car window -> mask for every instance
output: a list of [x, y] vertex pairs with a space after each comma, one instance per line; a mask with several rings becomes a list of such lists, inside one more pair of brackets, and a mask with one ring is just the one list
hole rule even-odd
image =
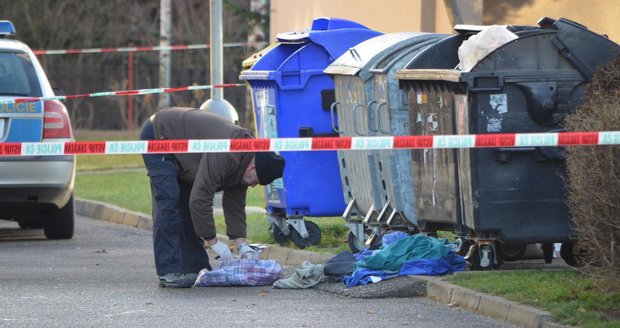
[[41, 90], [33, 65], [29, 58], [25, 53], [13, 52], [0, 52], [0, 96], [16, 96], [41, 97]]

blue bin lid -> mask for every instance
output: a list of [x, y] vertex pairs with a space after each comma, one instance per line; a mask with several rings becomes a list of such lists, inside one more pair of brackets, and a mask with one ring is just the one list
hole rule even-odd
[[310, 34], [320, 31], [329, 31], [331, 30], [356, 28], [363, 29], [367, 29], [369, 28], [356, 22], [344, 19], [321, 17], [314, 20], [309, 31], [297, 32], [287, 32], [278, 34], [276, 38], [278, 42], [289, 43], [300, 43], [307, 42], [310, 38]]
[[300, 32], [294, 32], [282, 33], [277, 35], [277, 41], [283, 43], [316, 43], [325, 49], [334, 60], [347, 50], [353, 45], [357, 44], [373, 36], [377, 36], [382, 34], [354, 21], [338, 18], [331, 18], [321, 17], [314, 20], [310, 31]]
[[295, 32], [279, 34], [278, 39], [279, 44], [257, 61], [251, 69], [241, 72], [240, 80], [273, 80], [282, 83], [279, 71], [299, 71], [303, 77], [298, 86], [289, 85], [290, 88], [302, 88], [310, 75], [323, 74], [326, 66], [350, 48], [365, 40], [382, 34], [382, 33], [368, 28], [358, 23], [348, 20], [335, 18], [326, 18], [322, 17], [314, 20], [312, 25], [313, 29], [306, 32]]

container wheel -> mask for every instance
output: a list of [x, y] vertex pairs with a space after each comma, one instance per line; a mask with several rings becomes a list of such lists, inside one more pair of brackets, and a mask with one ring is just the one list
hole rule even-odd
[[500, 269], [502, 262], [501, 257], [501, 253], [496, 254], [495, 249], [497, 249], [497, 243], [495, 243], [495, 247], [492, 247], [492, 245], [486, 244], [482, 245], [478, 244], [468, 253], [469, 257], [466, 257], [470, 264], [472, 270], [489, 270]]
[[291, 229], [291, 235], [290, 237], [293, 242], [298, 248], [303, 249], [308, 246], [313, 245], [319, 245], [321, 238], [321, 232], [319, 227], [316, 223], [309, 221], [304, 221], [306, 229], [308, 233], [308, 237], [304, 239], [295, 229]]
[[560, 253], [561, 258], [565, 261], [565, 263], [569, 265], [574, 267], [578, 267], [583, 265], [583, 261], [584, 253], [579, 248], [577, 243], [569, 242], [565, 242], [567, 243], [562, 243]]
[[553, 258], [554, 247], [553, 243], [543, 243], [541, 246], [541, 248], [543, 252], [544, 261], [548, 264], [552, 262]]
[[270, 225], [269, 230], [271, 233], [274, 240], [275, 241], [280, 245], [287, 245], [290, 239], [290, 235], [285, 235], [282, 231], [277, 225], [274, 224]]
[[371, 244], [370, 247], [367, 247], [365, 242], [370, 236], [371, 235], [367, 232], [364, 233], [363, 240], [359, 240], [361, 239], [355, 237], [354, 233], [349, 232], [347, 237], [348, 241], [348, 245], [351, 250], [354, 254], [367, 249], [371, 250], [378, 249], [381, 245], [381, 241], [376, 241]]
[[456, 251], [457, 255], [466, 256], [470, 248], [473, 244], [474, 243], [472, 240], [465, 238], [458, 238], [457, 242], [458, 244], [458, 248]]
[[516, 261], [521, 259], [524, 255], [527, 249], [527, 244], [520, 244], [502, 243], [498, 243], [499, 247], [500, 253], [501, 251], [502, 259], [506, 261]]

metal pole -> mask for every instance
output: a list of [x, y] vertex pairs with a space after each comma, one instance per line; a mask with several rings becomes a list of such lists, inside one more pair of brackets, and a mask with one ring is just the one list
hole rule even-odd
[[[160, 41], [159, 45], [163, 47], [169, 47], [172, 35], [172, 0], [161, 0], [160, 5]], [[171, 81], [171, 50], [160, 50], [159, 83], [160, 87], [170, 87]], [[165, 93], [159, 97], [159, 107], [168, 107], [170, 104], [170, 94]]]
[[[211, 84], [219, 85], [223, 83], [222, 58], [223, 49], [222, 44], [223, 35], [222, 26], [222, 0], [211, 0], [211, 26], [210, 30], [211, 48]], [[213, 88], [211, 91], [211, 98], [216, 101], [223, 99], [223, 89], [219, 88]]]
[[[222, 24], [222, 0], [211, 0], [210, 5], [210, 36], [211, 54], [210, 58], [211, 84], [216, 85], [223, 83], [223, 73], [222, 54], [223, 50], [222, 41], [223, 37]], [[200, 107], [200, 109], [219, 115], [229, 120], [234, 123], [238, 123], [239, 117], [233, 106], [223, 98], [223, 88], [211, 88], [211, 95], [212, 98], [203, 103]]]
[[[134, 90], [134, 52], [129, 52], [128, 59], [128, 81], [127, 85], [129, 90]], [[128, 99], [128, 130], [133, 129], [133, 102], [134, 99], [131, 95]]]

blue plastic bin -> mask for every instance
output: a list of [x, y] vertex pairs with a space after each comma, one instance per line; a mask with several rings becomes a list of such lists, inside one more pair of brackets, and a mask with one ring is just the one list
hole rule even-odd
[[[240, 79], [248, 81], [252, 89], [253, 104], [258, 137], [265, 138], [288, 138], [334, 136], [329, 108], [333, 99], [334, 84], [330, 77], [322, 72], [326, 67], [348, 49], [365, 40], [381, 34], [357, 23], [348, 20], [332, 18], [319, 18], [313, 21], [310, 31], [279, 34], [277, 38], [278, 44], [260, 58], [250, 69], [241, 72]], [[336, 151], [301, 151], [281, 153], [286, 161], [284, 176], [265, 187], [267, 213], [275, 219], [275, 223], [286, 236], [287, 225], [276, 223], [284, 218], [295, 228], [290, 237], [300, 247], [319, 242], [312, 236], [308, 236], [305, 228], [311, 225], [314, 232], [317, 228], [312, 222], [299, 223], [302, 217], [332, 216], [341, 215], [345, 208]]]

